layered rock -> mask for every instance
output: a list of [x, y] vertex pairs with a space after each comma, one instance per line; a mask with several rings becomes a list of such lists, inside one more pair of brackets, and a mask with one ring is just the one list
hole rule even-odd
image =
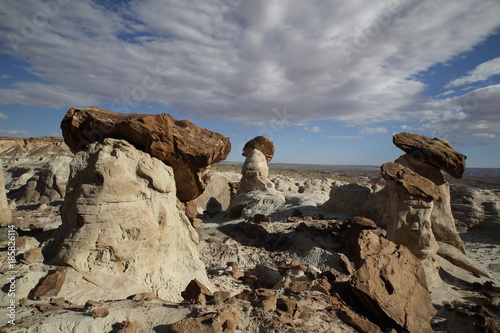
[[423, 136], [406, 133], [401, 133], [394, 135], [393, 140], [394, 144], [407, 153], [397, 159], [396, 162], [407, 167], [418, 174], [434, 182], [438, 188], [439, 192], [439, 199], [435, 200], [431, 218], [433, 222], [432, 229], [436, 240], [450, 244], [465, 253], [463, 242], [460, 238], [456, 229], [455, 222], [451, 209], [450, 196], [450, 187], [441, 174], [441, 170], [445, 171], [453, 177], [457, 178], [461, 178], [465, 169], [465, 164], [466, 156], [454, 150], [450, 143], [446, 139], [435, 138], [433, 139]]
[[451, 204], [454, 215], [459, 221], [463, 223], [469, 228], [478, 228], [487, 230], [494, 229], [500, 229], [500, 190], [476, 189], [460, 189], [451, 193]]
[[5, 182], [4, 178], [3, 169], [1, 166], [1, 161], [0, 163], [0, 227], [7, 226], [11, 224], [12, 220], [12, 213], [9, 207], [6, 196], [5, 187]]
[[260, 136], [248, 141], [244, 147], [242, 155], [246, 157], [246, 159], [242, 167], [242, 178], [239, 186], [238, 193], [245, 193], [253, 191], [264, 190], [270, 188], [274, 188], [274, 184], [268, 179], [269, 171], [268, 164], [274, 154], [274, 145], [269, 139], [263, 136]]
[[167, 114], [154, 115], [138, 114], [123, 114], [92, 107], [83, 109], [73, 108], [68, 111], [63, 120], [61, 126], [65, 142], [70, 148], [75, 153], [85, 148], [92, 142], [101, 142], [105, 138], [125, 139], [137, 148], [157, 158], [173, 168], [177, 189], [177, 197], [183, 201], [189, 201], [194, 199], [202, 193], [206, 186], [211, 166], [216, 163], [225, 159], [229, 153], [231, 147], [229, 139], [219, 134], [199, 127], [186, 120], [179, 121]]
[[393, 143], [399, 148], [414, 158], [425, 162], [435, 166], [446, 172], [455, 178], [461, 178], [465, 169], [466, 163], [466, 156], [456, 151], [446, 139], [438, 138], [432, 139], [428, 137], [404, 132], [393, 135]]
[[437, 186], [430, 180], [421, 176], [400, 164], [391, 162], [382, 165], [381, 170], [382, 177], [391, 184], [390, 191], [391, 219], [387, 229], [387, 238], [397, 244], [401, 244], [407, 247], [415, 256], [421, 260], [426, 274], [428, 285], [437, 285], [440, 281], [438, 273], [437, 255], [438, 245], [432, 231], [432, 220], [431, 216], [434, 205], [434, 200], [438, 200], [440, 196]]
[[49, 137], [39, 137], [37, 138], [22, 139], [16, 138], [0, 138], [0, 155], [5, 166], [5, 178], [9, 198], [15, 200], [16, 204], [37, 204], [41, 202], [50, 202], [59, 200], [64, 197], [66, 184], [69, 174], [69, 164], [73, 157], [73, 155], [64, 142], [62, 138]]
[[[66, 198], [61, 210], [63, 224], [56, 232], [51, 260], [54, 264], [70, 266], [81, 275], [83, 279], [107, 294], [110, 299], [125, 298], [134, 293], [154, 291], [161, 298], [174, 301], [180, 300], [180, 294], [191, 280], [197, 279], [208, 285], [205, 269], [199, 258], [197, 234], [184, 214], [176, 208], [176, 190], [173, 170], [161, 161], [139, 150], [125, 140], [104, 139], [102, 143], [89, 144], [88, 149], [77, 153], [71, 164], [71, 173], [67, 188]], [[59, 296], [70, 297], [70, 286], [63, 287]], [[89, 293], [89, 298], [94, 291], [85, 287], [79, 293]]]
[[371, 315], [375, 323], [384, 331], [388, 331], [392, 328], [399, 332], [433, 332], [430, 322], [436, 311], [431, 304], [431, 297], [427, 289], [424, 271], [418, 259], [407, 249], [379, 236], [368, 230], [363, 230], [359, 238], [356, 249], [356, 270], [349, 281], [350, 288], [356, 296], [358, 300]]

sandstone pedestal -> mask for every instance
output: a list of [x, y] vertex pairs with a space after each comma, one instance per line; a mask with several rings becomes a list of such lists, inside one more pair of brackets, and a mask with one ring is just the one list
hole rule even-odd
[[92, 296], [92, 290], [84, 290], [90, 286], [107, 292], [109, 299], [118, 299], [142, 292], [154, 292], [161, 298], [172, 301], [181, 301], [180, 294], [191, 280], [197, 279], [209, 286], [204, 265], [199, 258], [197, 234], [184, 214], [176, 208], [176, 188], [172, 169], [159, 160], [137, 149], [131, 144], [122, 140], [104, 139], [103, 143], [90, 144], [87, 150], [78, 152], [72, 162], [65, 202], [61, 209], [62, 225], [56, 232], [52, 263], [71, 267], [82, 276], [82, 280], [91, 283], [63, 287], [60, 292], [70, 294], [77, 289]]

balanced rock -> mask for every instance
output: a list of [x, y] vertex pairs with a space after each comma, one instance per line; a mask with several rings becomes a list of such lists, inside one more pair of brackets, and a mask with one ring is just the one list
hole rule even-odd
[[274, 145], [267, 137], [263, 136], [258, 136], [253, 139], [247, 142], [244, 147], [242, 155], [246, 157], [255, 149], [259, 150], [265, 157], [268, 164], [273, 157], [275, 152]]
[[444, 178], [439, 168], [439, 167], [433, 165], [415, 158], [409, 154], [405, 154], [398, 158], [395, 162], [400, 164], [410, 169], [421, 176], [430, 180], [436, 184], [439, 192], [439, 199], [434, 201], [431, 213], [432, 226], [432, 230], [436, 240], [447, 243], [457, 248], [463, 253], [465, 253], [465, 248], [456, 228], [455, 221], [451, 208], [450, 189], [450, 185]]
[[245, 193], [253, 191], [263, 190], [270, 188], [274, 188], [274, 184], [268, 179], [269, 172], [268, 163], [274, 155], [274, 147], [273, 143], [263, 136], [259, 136], [249, 141], [244, 147], [242, 155], [246, 157], [246, 159], [242, 167], [242, 177], [239, 188], [238, 193]]
[[126, 140], [137, 148], [162, 161], [173, 168], [177, 191], [177, 197], [183, 201], [193, 200], [202, 193], [207, 183], [210, 169], [212, 165], [225, 159], [229, 153], [231, 148], [229, 138], [199, 127], [186, 120], [179, 121], [167, 114], [154, 115], [138, 114], [121, 114], [94, 107], [89, 108], [71, 108], [64, 117], [61, 126], [65, 142], [74, 153], [86, 148], [90, 143], [101, 142], [105, 138], [113, 138]]
[[391, 185], [390, 191], [391, 219], [387, 229], [387, 238], [397, 244], [401, 244], [407, 247], [415, 256], [421, 260], [426, 274], [428, 286], [438, 285], [441, 281], [438, 273], [437, 254], [438, 246], [432, 230], [432, 221], [431, 217], [434, 204], [434, 200], [439, 199], [439, 192], [437, 186], [431, 181], [419, 175], [408, 168], [400, 164], [391, 162], [381, 165], [381, 173], [384, 179], [388, 181]]
[[436, 166], [453, 177], [458, 179], [462, 177], [466, 166], [466, 156], [456, 151], [446, 139], [438, 138], [434, 138], [434, 139], [424, 136], [403, 132], [393, 136], [393, 142], [396, 146], [412, 156], [412, 157]]
[[[70, 266], [83, 277], [82, 282], [88, 281], [107, 294], [107, 299], [121, 299], [135, 293], [154, 292], [162, 299], [173, 301], [181, 301], [181, 293], [192, 279], [197, 279], [209, 286], [204, 265], [199, 258], [198, 235], [185, 215], [176, 208], [176, 191], [173, 170], [161, 161], [137, 149], [126, 141], [107, 138], [101, 143], [90, 144], [87, 149], [76, 154], [70, 166], [70, 174], [65, 201], [61, 209], [62, 225], [55, 233], [55, 241], [50, 258], [53, 263]], [[79, 294], [93, 292], [82, 289]], [[61, 293], [69, 289], [63, 288]]]
[[9, 207], [7, 200], [5, 188], [5, 182], [3, 173], [3, 169], [1, 166], [1, 160], [0, 163], [0, 227], [10, 225], [12, 221], [12, 213]]
[[356, 249], [356, 270], [349, 281], [350, 288], [364, 308], [370, 313], [373, 320], [384, 332], [394, 328], [399, 332], [429, 332], [433, 332], [430, 322], [436, 311], [432, 305], [430, 294], [427, 289], [425, 275], [419, 260], [406, 248], [398, 245], [365, 229], [360, 235]]

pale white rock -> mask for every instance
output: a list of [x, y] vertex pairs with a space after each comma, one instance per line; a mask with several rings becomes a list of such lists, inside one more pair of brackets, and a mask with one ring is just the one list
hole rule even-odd
[[468, 228], [476, 227], [477, 228], [492, 229], [490, 228], [499, 229], [500, 227], [500, 189], [462, 189], [451, 192], [451, 204], [454, 216], [459, 221], [466, 224]]
[[[183, 212], [176, 208], [176, 189], [172, 168], [122, 140], [105, 139], [103, 144], [91, 144], [87, 150], [78, 152], [72, 162], [65, 201], [61, 209], [62, 225], [56, 232], [52, 260], [54, 264], [71, 266], [90, 285], [107, 293], [110, 299], [125, 298], [133, 293], [154, 291], [161, 298], [172, 301], [180, 301], [180, 294], [191, 280], [195, 278], [210, 286], [204, 266], [199, 257], [198, 244], [198, 235]], [[71, 286], [63, 286], [60, 296], [69, 298], [74, 297], [84, 299], [86, 294], [92, 300], [92, 288], [84, 288], [76, 282]]]
[[213, 173], [215, 174], [211, 174], [206, 187], [203, 193], [197, 198], [195, 200], [198, 206], [202, 208], [202, 214], [205, 210], [211, 213], [216, 213], [220, 211], [226, 211], [229, 206], [231, 202], [232, 196], [232, 188], [230, 184], [231, 180], [224, 175]]
[[285, 205], [286, 200], [284, 194], [275, 190], [274, 188], [269, 188], [264, 190], [247, 192], [238, 194], [232, 202], [228, 210], [228, 214], [230, 218], [237, 218], [241, 217], [246, 219], [253, 218], [254, 215], [258, 214], [269, 215], [278, 211]]
[[242, 167], [242, 178], [239, 186], [238, 193], [244, 193], [252, 191], [269, 189], [270, 188], [274, 188], [274, 184], [270, 181], [268, 177], [269, 173], [268, 162], [265, 155], [258, 149], [254, 148], [249, 151], [246, 156], [247, 156], [245, 161]]
[[0, 162], [0, 226], [7, 226], [11, 224], [12, 222], [12, 213], [8, 203], [7, 200], [5, 188], [5, 182], [1, 160]]

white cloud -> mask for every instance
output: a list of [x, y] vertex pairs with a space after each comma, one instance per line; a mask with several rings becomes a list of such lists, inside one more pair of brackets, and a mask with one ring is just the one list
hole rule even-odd
[[29, 137], [30, 135], [28, 131], [24, 130], [0, 130], [0, 136], [17, 137]]
[[0, 77], [2, 79], [7, 79], [13, 77], [11, 75], [3, 74], [1, 74]]
[[475, 68], [467, 73], [467, 75], [461, 77], [449, 82], [445, 87], [453, 87], [460, 86], [471, 83], [488, 80], [492, 76], [500, 74], [500, 57], [490, 60], [479, 65]]
[[[42, 6], [38, 0], [5, 0], [0, 3], [0, 41], [5, 46], [4, 51], [28, 61], [30, 72], [44, 81], [17, 82], [13, 87], [0, 89], [1, 103], [59, 107], [99, 105], [111, 103], [111, 109], [124, 112], [141, 112], [140, 108], [131, 109], [131, 105], [143, 102], [157, 102], [183, 112], [183, 117], [194, 118], [198, 117], [261, 124], [267, 122], [286, 124], [306, 123], [313, 120], [339, 120], [351, 125], [378, 128], [374, 125], [388, 121], [421, 122], [447, 121], [444, 116], [456, 99], [440, 101], [424, 96], [425, 84], [411, 77], [435, 64], [445, 62], [477, 45], [499, 27], [500, 2], [492, 0], [459, 0], [438, 5], [435, 0], [389, 2], [380, 0], [367, 2], [251, 0], [228, 6], [220, 0], [180, 2], [176, 0], [150, 0], [125, 2], [113, 11], [89, 0], [73, 1], [60, 5], [56, 14], [29, 36], [27, 26]], [[475, 122], [475, 114], [468, 114], [468, 121]]]
[[369, 135], [372, 134], [377, 134], [386, 133], [389, 131], [384, 127], [363, 127], [360, 131], [361, 134]]
[[329, 136], [326, 138], [333, 139], [362, 139], [365, 137], [359, 136]]
[[325, 131], [318, 126], [313, 126], [315, 127], [304, 127], [304, 129], [308, 131], [317, 133]]
[[3, 120], [9, 119], [9, 116], [2, 113], [0, 113], [0, 119], [4, 119]]

